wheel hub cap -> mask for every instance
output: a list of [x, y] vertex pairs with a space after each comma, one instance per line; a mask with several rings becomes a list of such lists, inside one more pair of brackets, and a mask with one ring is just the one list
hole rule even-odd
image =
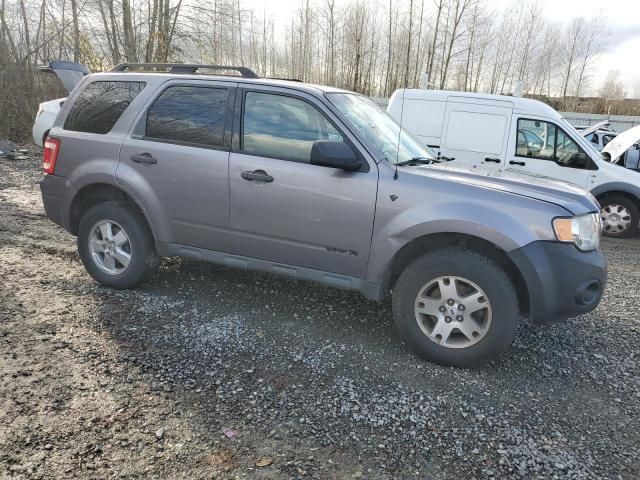
[[618, 234], [624, 232], [629, 226], [631, 222], [631, 213], [627, 208], [619, 204], [609, 204], [601, 209], [601, 216], [603, 223], [603, 230], [607, 233]]
[[89, 237], [89, 250], [93, 261], [102, 271], [111, 275], [117, 275], [122, 273], [129, 267], [132, 252], [130, 240], [125, 230], [118, 223], [108, 220], [103, 220], [98, 222], [92, 227]]
[[488, 331], [492, 320], [492, 312], [491, 305], [484, 291], [476, 284], [465, 278], [456, 276], [443, 276], [435, 279], [426, 284], [420, 289], [415, 302], [415, 318], [421, 330], [429, 339], [442, 346], [449, 348], [466, 348], [480, 341]]

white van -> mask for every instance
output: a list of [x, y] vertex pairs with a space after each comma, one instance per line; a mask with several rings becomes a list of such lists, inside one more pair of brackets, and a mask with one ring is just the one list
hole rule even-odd
[[430, 90], [403, 89], [395, 91], [389, 102], [388, 113], [406, 129], [445, 160], [443, 167], [461, 167], [490, 174], [506, 171], [571, 182], [589, 190], [601, 203], [604, 234], [616, 237], [630, 237], [636, 232], [640, 219], [640, 174], [603, 160], [605, 154], [612, 162], [640, 138], [640, 129], [627, 135], [630, 145], [607, 145], [602, 154], [551, 107], [541, 102], [524, 98], [473, 93]]

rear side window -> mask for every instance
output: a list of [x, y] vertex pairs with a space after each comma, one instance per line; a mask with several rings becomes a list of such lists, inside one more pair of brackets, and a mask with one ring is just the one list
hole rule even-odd
[[97, 81], [91, 83], [79, 93], [64, 123], [64, 130], [101, 134], [105, 134], [109, 132], [126, 109], [145, 86], [145, 82], [115, 81]]
[[203, 87], [197, 86], [173, 86], [167, 88], [155, 101], [149, 109], [147, 114], [145, 138], [182, 144], [190, 144], [208, 146], [222, 146], [224, 139], [226, 108], [229, 92], [226, 88]]

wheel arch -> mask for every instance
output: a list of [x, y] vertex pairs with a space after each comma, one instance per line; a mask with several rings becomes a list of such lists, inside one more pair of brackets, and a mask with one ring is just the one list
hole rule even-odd
[[521, 312], [526, 315], [529, 311], [529, 294], [525, 280], [518, 268], [503, 249], [489, 241], [479, 237], [467, 234], [446, 232], [440, 233], [427, 234], [416, 238], [404, 245], [394, 256], [384, 272], [384, 292], [393, 288], [401, 273], [408, 265], [423, 254], [440, 249], [455, 246], [473, 251], [485, 256], [493, 261], [505, 271], [515, 287]]
[[[602, 204], [601, 200], [603, 200], [607, 197], [619, 195], [628, 199], [631, 201], [640, 209], [640, 197], [634, 193], [625, 190], [613, 189], [611, 190], [606, 190], [594, 195], [600, 204]], [[637, 193], [640, 194], [640, 192]]]
[[92, 183], [81, 188], [75, 195], [71, 203], [69, 211], [69, 231], [77, 236], [79, 224], [83, 214], [94, 205], [106, 201], [115, 201], [126, 202], [133, 206], [145, 219], [148, 227], [155, 241], [156, 237], [153, 226], [145, 211], [131, 195], [114, 185], [103, 183]]

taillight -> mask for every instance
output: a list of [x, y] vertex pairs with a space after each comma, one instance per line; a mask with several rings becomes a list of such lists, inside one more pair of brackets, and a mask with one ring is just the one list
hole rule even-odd
[[53, 174], [54, 172], [58, 154], [60, 147], [60, 140], [58, 139], [47, 137], [44, 143], [43, 156], [43, 169], [44, 173], [49, 174]]

